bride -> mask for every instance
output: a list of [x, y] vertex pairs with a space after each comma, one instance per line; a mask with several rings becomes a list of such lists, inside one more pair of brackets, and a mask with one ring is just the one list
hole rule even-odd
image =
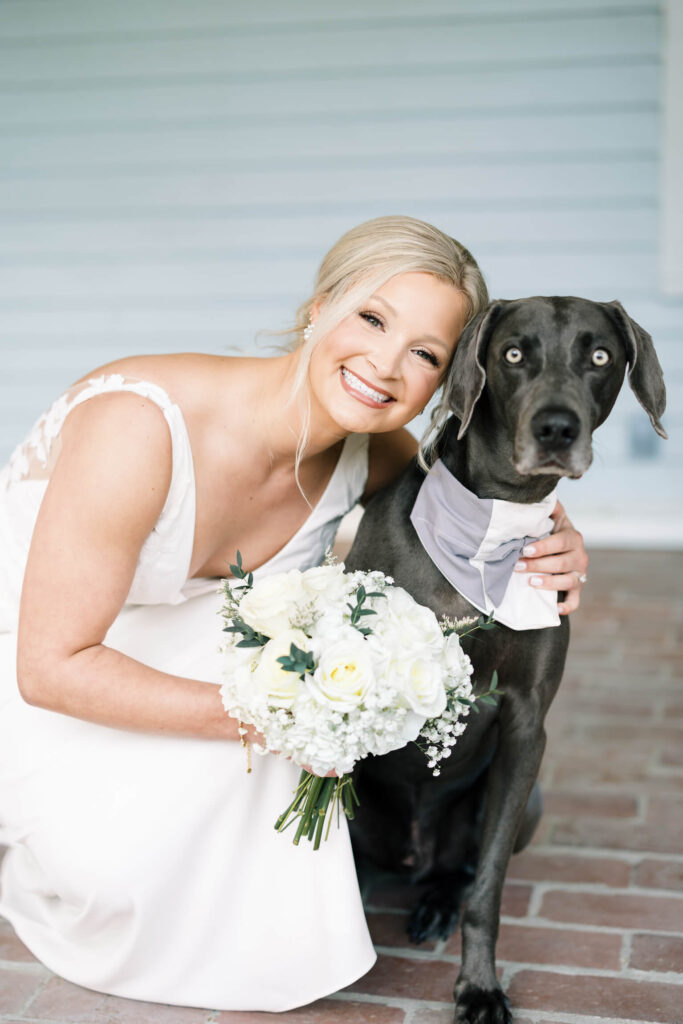
[[[73, 385], [40, 420], [0, 474], [0, 843], [8, 846], [0, 874], [0, 910], [35, 956], [61, 977], [99, 991], [143, 1000], [228, 1010], [288, 1010], [346, 986], [370, 969], [375, 957], [364, 919], [345, 822], [319, 852], [295, 847], [272, 828], [298, 780], [299, 768], [277, 756], [258, 758], [247, 776], [235, 723], [221, 707], [217, 582], [240, 549], [245, 567], [259, 575], [319, 563], [344, 513], [399, 475], [418, 447], [405, 428], [441, 386], [462, 328], [488, 301], [483, 279], [468, 250], [427, 223], [399, 216], [364, 223], [344, 236], [323, 260], [313, 294], [297, 313], [294, 349], [272, 358], [178, 354], [128, 357], [100, 367]], [[558, 504], [555, 532], [538, 544], [526, 567], [541, 587], [568, 592], [560, 611], [576, 609], [587, 559], [581, 540]]]

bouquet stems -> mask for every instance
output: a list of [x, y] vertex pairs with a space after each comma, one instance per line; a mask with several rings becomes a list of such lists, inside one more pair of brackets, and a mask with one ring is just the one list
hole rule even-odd
[[314, 850], [319, 849], [323, 835], [325, 822], [328, 821], [324, 839], [328, 838], [334, 813], [336, 807], [339, 824], [339, 812], [340, 806], [347, 818], [353, 818], [359, 801], [354, 789], [351, 775], [324, 778], [302, 770], [293, 801], [285, 811], [277, 820], [274, 827], [278, 831], [282, 831], [299, 819], [293, 841], [297, 846], [302, 837], [313, 842]]

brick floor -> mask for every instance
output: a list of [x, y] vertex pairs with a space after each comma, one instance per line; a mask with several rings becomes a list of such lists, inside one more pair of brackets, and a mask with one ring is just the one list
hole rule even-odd
[[[683, 553], [593, 552], [581, 610], [573, 618], [573, 636], [565, 678], [549, 716], [547, 749], [541, 773], [547, 809], [531, 848], [512, 859], [505, 890], [498, 953], [499, 974], [512, 1002], [515, 1024], [679, 1024], [683, 1021], [683, 709]], [[371, 972], [346, 990], [297, 1011], [278, 1015], [175, 1008], [99, 995], [54, 977], [32, 957], [5, 922], [0, 921], [0, 1023], [7, 1024], [260, 1024], [273, 1018], [288, 1024], [452, 1024], [451, 991], [459, 963], [460, 937], [416, 947], [409, 944], [404, 929], [413, 892], [394, 888], [371, 894], [367, 915], [380, 958]]]

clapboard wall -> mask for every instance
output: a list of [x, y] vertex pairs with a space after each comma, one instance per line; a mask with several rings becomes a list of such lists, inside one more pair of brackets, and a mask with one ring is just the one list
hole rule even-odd
[[432, 221], [467, 244], [479, 259], [494, 296], [574, 293], [601, 300], [617, 298], [655, 337], [669, 383], [668, 443], [650, 442], [647, 419], [631, 394], [623, 394], [611, 419], [598, 435], [596, 464], [588, 478], [565, 490], [566, 502], [598, 526], [619, 509], [622, 532], [638, 539], [637, 518], [654, 510], [669, 515], [683, 496], [683, 359], [683, 301], [662, 297], [658, 277], [658, 205], [662, 12], [654, 0], [348, 0], [344, 3], [262, 0], [0, 0], [0, 136], [0, 457], [2, 461], [42, 409], [72, 380], [107, 360], [133, 352], [252, 350], [258, 330], [286, 327], [296, 306], [308, 294], [319, 258], [344, 230], [368, 217], [400, 211]]

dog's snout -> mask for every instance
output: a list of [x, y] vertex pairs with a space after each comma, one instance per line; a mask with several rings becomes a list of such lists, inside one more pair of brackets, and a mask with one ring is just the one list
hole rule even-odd
[[541, 447], [547, 450], [555, 450], [568, 447], [578, 438], [580, 431], [580, 422], [578, 416], [570, 409], [558, 407], [547, 407], [537, 411], [531, 421], [531, 429], [534, 437]]

